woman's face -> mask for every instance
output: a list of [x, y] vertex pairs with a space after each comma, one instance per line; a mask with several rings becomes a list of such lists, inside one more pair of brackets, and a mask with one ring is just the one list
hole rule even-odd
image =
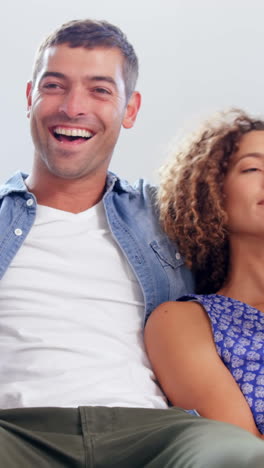
[[231, 156], [229, 168], [224, 183], [224, 194], [225, 200], [224, 205], [228, 218], [228, 227], [230, 236], [234, 235], [255, 237], [264, 236], [264, 130], [254, 130], [247, 133], [241, 138], [238, 151]]

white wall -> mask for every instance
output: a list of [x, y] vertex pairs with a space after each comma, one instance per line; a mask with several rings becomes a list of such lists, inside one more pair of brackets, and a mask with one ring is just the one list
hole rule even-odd
[[110, 168], [131, 181], [140, 176], [144, 176], [153, 181], [157, 181], [156, 170], [166, 155], [168, 143], [183, 126], [191, 128], [201, 118], [216, 110], [220, 110], [230, 106], [242, 107], [253, 113], [264, 114], [263, 90], [264, 67], [263, 63], [264, 35], [264, 0], [152, 0], [56, 0], [9, 0], [2, 5], [0, 34], [1, 48], [1, 84], [0, 91], [1, 113], [1, 168], [0, 177], [1, 181], [17, 168], [30, 171], [33, 153], [26, 116], [25, 84], [31, 76], [31, 70], [35, 49], [45, 36], [58, 25], [68, 20], [88, 17], [107, 20], [121, 27], [135, 47], [140, 63], [140, 76], [138, 87], [143, 96], [143, 103], [135, 128], [131, 130], [123, 130]]

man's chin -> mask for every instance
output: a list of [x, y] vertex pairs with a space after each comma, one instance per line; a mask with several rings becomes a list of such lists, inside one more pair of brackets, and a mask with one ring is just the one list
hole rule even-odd
[[88, 177], [89, 172], [80, 170], [67, 169], [63, 168], [64, 169], [58, 168], [50, 168], [49, 171], [51, 174], [57, 178], [65, 180], [78, 180], [83, 178]]

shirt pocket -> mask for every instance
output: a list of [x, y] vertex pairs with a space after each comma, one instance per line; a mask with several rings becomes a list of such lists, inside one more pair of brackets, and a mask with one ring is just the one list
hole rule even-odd
[[162, 239], [158, 241], [154, 240], [155, 241], [150, 242], [150, 246], [155, 253], [160, 262], [163, 267], [171, 266], [174, 270], [178, 268], [184, 264], [184, 260], [181, 255], [178, 251], [176, 245], [172, 244], [166, 239]]

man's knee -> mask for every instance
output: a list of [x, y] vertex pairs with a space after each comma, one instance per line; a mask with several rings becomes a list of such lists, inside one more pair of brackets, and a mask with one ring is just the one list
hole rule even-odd
[[263, 468], [264, 464], [264, 444], [262, 440], [242, 429], [232, 425], [204, 419], [199, 419], [202, 424], [195, 427], [190, 427], [188, 435], [185, 442], [186, 449], [190, 452], [186, 459], [187, 462], [185, 466], [189, 466], [197, 468]]
[[188, 467], [195, 468], [264, 468], [264, 445], [263, 441], [246, 431], [235, 426], [201, 418], [194, 418], [186, 419], [183, 424], [176, 420], [163, 432], [162, 441], [162, 450], [158, 456], [162, 462], [161, 466], [168, 468], [184, 468]]

